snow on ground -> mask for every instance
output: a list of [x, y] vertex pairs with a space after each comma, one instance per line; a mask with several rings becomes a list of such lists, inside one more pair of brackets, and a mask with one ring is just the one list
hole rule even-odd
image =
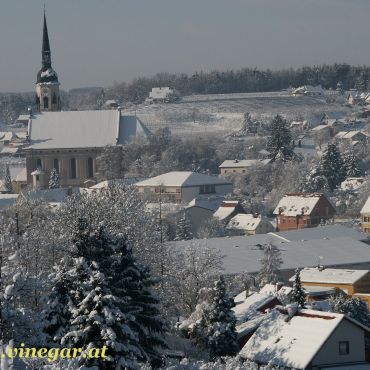
[[[292, 120], [301, 115], [306, 119], [318, 121], [323, 113], [327, 113], [329, 117], [338, 118], [351, 113], [351, 109], [337, 103], [327, 103], [324, 97], [293, 96], [280, 92], [262, 93], [221, 94], [207, 95], [197, 95], [185, 96], [175, 103], [143, 105], [137, 106], [135, 114], [152, 130], [167, 126], [171, 128], [173, 133], [184, 135], [211, 133], [227, 134], [241, 127], [244, 113], [249, 112], [257, 119], [268, 120], [277, 114], [282, 114]], [[125, 112], [132, 114], [132, 110]]]

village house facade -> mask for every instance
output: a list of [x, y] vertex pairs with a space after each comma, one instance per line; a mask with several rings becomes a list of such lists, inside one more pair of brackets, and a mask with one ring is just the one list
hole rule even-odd
[[277, 219], [277, 231], [289, 230], [306, 228], [318, 226], [318, 225], [334, 218], [335, 212], [335, 208], [325, 196], [323, 193], [287, 193], [282, 198], [274, 211]]
[[370, 195], [361, 210], [361, 225], [362, 231], [366, 233], [370, 233]]
[[246, 174], [251, 168], [264, 166], [270, 162], [272, 160], [268, 159], [261, 159], [241, 160], [236, 159], [234, 160], [225, 160], [219, 167], [221, 176], [232, 174]]

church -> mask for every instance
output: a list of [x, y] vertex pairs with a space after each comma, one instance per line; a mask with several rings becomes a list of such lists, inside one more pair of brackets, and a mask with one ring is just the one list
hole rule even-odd
[[138, 136], [146, 137], [151, 133], [136, 116], [123, 115], [119, 107], [115, 110], [71, 111], [63, 111], [61, 105], [58, 76], [52, 67], [50, 45], [46, 17], [44, 12], [42, 47], [42, 69], [37, 73], [36, 90], [36, 100], [37, 112], [29, 111], [27, 118], [27, 137], [29, 144], [25, 150], [26, 158], [27, 184], [35, 188], [47, 188], [51, 171], [55, 168], [58, 172], [60, 177], [60, 186], [65, 187], [85, 187], [95, 184], [97, 170], [96, 159], [105, 146], [120, 145], [128, 143]]

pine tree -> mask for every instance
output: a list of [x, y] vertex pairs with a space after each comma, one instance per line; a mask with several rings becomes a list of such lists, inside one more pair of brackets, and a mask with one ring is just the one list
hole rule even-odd
[[6, 192], [11, 193], [13, 192], [13, 189], [11, 176], [9, 166], [6, 166], [6, 170], [4, 182], [5, 187], [6, 191]]
[[232, 356], [236, 354], [238, 350], [236, 328], [236, 319], [232, 309], [235, 305], [233, 298], [228, 297], [226, 291], [224, 278], [221, 276], [219, 280], [215, 282], [212, 294], [211, 304], [204, 311], [200, 323], [195, 326], [194, 335], [195, 341], [199, 346], [209, 350], [210, 358], [213, 361], [222, 356]]
[[354, 298], [343, 296], [345, 295], [340, 295], [339, 297], [335, 298], [330, 301], [331, 309], [333, 312], [345, 314], [358, 321], [365, 326], [370, 327], [370, 316], [369, 311], [365, 302], [358, 298]]
[[305, 306], [305, 297], [306, 295], [302, 287], [300, 275], [300, 270], [296, 268], [295, 275], [295, 279], [293, 285], [292, 297], [294, 302], [295, 302], [302, 308], [306, 307]]
[[176, 235], [175, 240], [189, 240], [193, 239], [192, 228], [192, 226], [186, 214], [186, 212], [183, 212], [180, 218], [176, 227]]
[[345, 178], [345, 170], [343, 160], [339, 151], [335, 144], [328, 144], [328, 146], [324, 152], [320, 161], [320, 171], [321, 171], [320, 175], [324, 176], [327, 180], [330, 191], [335, 190], [341, 183]]
[[83, 222], [80, 222], [80, 228], [75, 240], [74, 251], [71, 268], [68, 272], [74, 283], [71, 292], [72, 301], [74, 308], [71, 312], [70, 330], [63, 337], [60, 344], [87, 348], [100, 348], [107, 346], [108, 359], [102, 363], [100, 359], [80, 359], [83, 364], [89, 366], [97, 366], [102, 370], [137, 369], [137, 358], [140, 354], [137, 341], [137, 335], [130, 328], [130, 323], [135, 319], [132, 312], [123, 312], [121, 308], [128, 305], [130, 299], [123, 293], [118, 297], [112, 289], [113, 275], [109, 271], [114, 262], [115, 247], [119, 241], [100, 230], [90, 235], [83, 226]]
[[270, 128], [270, 136], [269, 136], [266, 148], [269, 151], [271, 160], [277, 160], [277, 159], [285, 161], [294, 159], [294, 152], [291, 144], [292, 140], [292, 136], [290, 131], [288, 127], [288, 123], [282, 116], [278, 115], [273, 119]]
[[320, 192], [329, 190], [328, 180], [327, 179], [323, 174], [322, 170], [321, 165], [319, 162], [318, 164], [314, 165], [308, 174], [301, 183], [299, 189], [300, 187], [300, 191], [305, 192]]
[[120, 257], [111, 268], [114, 272], [114, 276], [111, 287], [114, 294], [118, 296], [125, 295], [131, 298], [129, 302], [125, 303], [120, 307], [123, 312], [134, 313], [136, 319], [129, 323], [132, 330], [138, 334], [138, 338], [140, 354], [139, 358], [141, 362], [149, 362], [153, 368], [161, 367], [162, 363], [161, 348], [166, 348], [167, 346], [164, 340], [164, 335], [166, 327], [166, 323], [160, 313], [159, 306], [159, 300], [152, 290], [155, 284], [155, 279], [151, 277], [150, 272], [148, 268], [137, 263], [129, 246], [126, 238], [123, 237], [118, 239], [116, 250]]
[[50, 174], [49, 183], [49, 189], [53, 189], [60, 188], [60, 179], [58, 171], [57, 172], [56, 168], [53, 168]]
[[260, 287], [262, 287], [266, 284], [277, 283], [279, 279], [279, 269], [282, 263], [280, 252], [276, 247], [270, 243], [265, 245], [263, 249], [263, 257], [261, 261], [261, 269], [258, 275], [258, 279]]
[[362, 172], [359, 166], [359, 162], [356, 156], [353, 151], [354, 150], [347, 150], [343, 155], [344, 168], [345, 176], [346, 178], [351, 177], [357, 177], [362, 176]]
[[55, 267], [55, 272], [49, 276], [50, 282], [51, 280], [52, 289], [49, 295], [44, 309], [42, 312], [44, 326], [43, 330], [47, 336], [48, 342], [58, 344], [70, 328], [71, 314], [72, 310], [74, 309], [70, 293], [73, 287], [73, 283], [71, 275], [68, 272], [67, 259], [65, 258], [61, 260], [60, 264]]

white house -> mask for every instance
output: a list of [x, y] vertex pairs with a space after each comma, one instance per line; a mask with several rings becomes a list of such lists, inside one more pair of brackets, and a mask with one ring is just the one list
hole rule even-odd
[[149, 101], [158, 102], [164, 102], [169, 101], [173, 98], [174, 94], [174, 90], [169, 87], [154, 87], [149, 94]]
[[293, 93], [292, 91], [293, 96], [298, 96], [302, 95], [307, 96], [322, 96], [324, 95], [324, 91], [321, 86], [321, 85], [314, 86], [308, 85], [304, 85], [293, 90]]
[[241, 357], [262, 364], [268, 364], [287, 369], [306, 370], [320, 370], [331, 365], [358, 364], [366, 364], [365, 342], [370, 336], [369, 329], [353, 319], [342, 314], [333, 313], [310, 310], [300, 310], [296, 312], [292, 309], [287, 311], [275, 309], [271, 315], [264, 320], [239, 353]]
[[237, 214], [230, 220], [226, 228], [228, 235], [246, 235], [265, 234], [274, 231], [274, 228], [270, 222], [259, 214]]
[[199, 195], [208, 194], [226, 195], [232, 192], [232, 183], [216, 176], [211, 176], [188, 171], [173, 171], [136, 183], [135, 185], [138, 189], [139, 193], [143, 195], [146, 199], [158, 200], [160, 199], [173, 202], [189, 202]]

